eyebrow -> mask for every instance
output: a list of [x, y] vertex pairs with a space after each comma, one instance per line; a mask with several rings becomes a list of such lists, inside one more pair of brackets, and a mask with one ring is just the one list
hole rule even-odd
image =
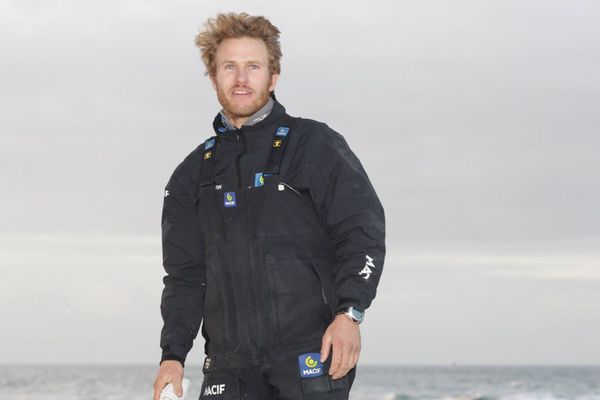
[[[243, 64], [260, 64], [262, 65], [263, 63], [259, 61], [254, 60], [251, 60], [247, 61], [241, 63]], [[231, 63], [237, 64], [238, 62], [231, 60], [224, 60], [222, 63], [222, 64]]]

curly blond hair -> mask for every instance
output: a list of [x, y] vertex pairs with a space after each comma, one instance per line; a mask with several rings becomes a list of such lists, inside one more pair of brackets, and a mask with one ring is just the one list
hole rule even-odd
[[280, 31], [263, 16], [251, 16], [246, 13], [232, 13], [225, 14], [220, 13], [214, 18], [208, 19], [204, 25], [204, 30], [199, 33], [195, 38], [195, 44], [201, 51], [202, 59], [207, 69], [207, 74], [214, 76], [216, 71], [215, 56], [219, 44], [225, 39], [246, 37], [260, 39], [264, 42], [268, 51], [269, 59], [269, 67], [272, 74], [280, 74], [280, 59], [282, 55], [279, 40]]

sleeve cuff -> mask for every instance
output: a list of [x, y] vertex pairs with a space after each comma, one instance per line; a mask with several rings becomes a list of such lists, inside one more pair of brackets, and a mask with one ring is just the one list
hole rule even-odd
[[161, 358], [159, 365], [164, 361], [167, 360], [175, 360], [180, 362], [184, 368], [185, 366], [185, 359], [174, 355], [164, 354]]
[[354, 299], [346, 298], [342, 298], [338, 300], [336, 308], [336, 314], [344, 313], [351, 306], [363, 311], [366, 309], [362, 306], [361, 306], [360, 302]]

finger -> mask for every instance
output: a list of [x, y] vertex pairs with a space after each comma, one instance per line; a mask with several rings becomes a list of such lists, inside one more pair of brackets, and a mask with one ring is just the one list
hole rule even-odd
[[353, 366], [352, 364], [354, 360], [354, 354], [346, 354], [343, 361], [342, 362], [342, 369], [343, 375], [347, 374], [349, 371]]
[[349, 371], [348, 369], [340, 369], [337, 373], [336, 375], [332, 376], [333, 381], [334, 380], [337, 380], [346, 376]]
[[337, 342], [333, 342], [332, 349], [332, 360], [329, 372], [329, 374], [333, 376], [338, 370], [340, 366], [342, 359], [342, 348]]
[[183, 395], [182, 380], [180, 379], [175, 379], [175, 382], [173, 382], [175, 394], [179, 397], [182, 397]]
[[337, 373], [333, 378], [336, 379], [342, 378], [344, 376], [356, 365], [357, 359], [358, 348], [352, 344], [348, 344], [343, 348], [342, 353], [342, 358], [340, 368]]
[[155, 390], [156, 400], [159, 400], [162, 390], [170, 383], [171, 379], [171, 375], [170, 374], [166, 374], [159, 377], [158, 377], [155, 383]]
[[360, 342], [357, 350], [355, 362], [355, 366], [357, 365], [360, 358], [361, 351], [361, 347]]
[[352, 355], [348, 352], [344, 351], [342, 354], [339, 367], [336, 372], [332, 377], [333, 379], [337, 379], [341, 378], [346, 375], [350, 368], [348, 367], [349, 363], [349, 359], [351, 359]]
[[358, 360], [359, 349], [357, 347], [353, 347], [350, 351], [348, 357], [346, 366], [349, 372], [352, 368], [354, 368]]
[[161, 377], [156, 380], [154, 385], [154, 389], [153, 400], [159, 400], [159, 397], [162, 390], [163, 390], [167, 383], [164, 379], [164, 377]]
[[353, 369], [357, 364], [359, 359], [360, 351], [359, 351], [355, 354], [352, 367]]
[[322, 342], [322, 346], [320, 352], [320, 362], [322, 363], [326, 361], [329, 355], [330, 350], [331, 346], [331, 337], [328, 333], [323, 336]]

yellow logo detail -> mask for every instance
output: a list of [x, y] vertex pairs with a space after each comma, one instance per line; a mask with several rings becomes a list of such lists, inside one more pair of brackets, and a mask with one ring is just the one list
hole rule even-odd
[[273, 144], [273, 147], [276, 148], [280, 147], [282, 143], [282, 140], [280, 139], [276, 139]]
[[207, 151], [204, 155], [204, 159], [208, 159], [211, 158], [212, 153], [210, 150], [208, 153]]
[[310, 357], [310, 356], [306, 358], [305, 363], [309, 368], [313, 368], [317, 366], [318, 362]]
[[259, 179], [260, 183], [263, 184], [264, 184], [264, 177], [261, 175]]
[[232, 201], [233, 199], [233, 198], [231, 194], [227, 193], [226, 198], [227, 196], [227, 201]]

